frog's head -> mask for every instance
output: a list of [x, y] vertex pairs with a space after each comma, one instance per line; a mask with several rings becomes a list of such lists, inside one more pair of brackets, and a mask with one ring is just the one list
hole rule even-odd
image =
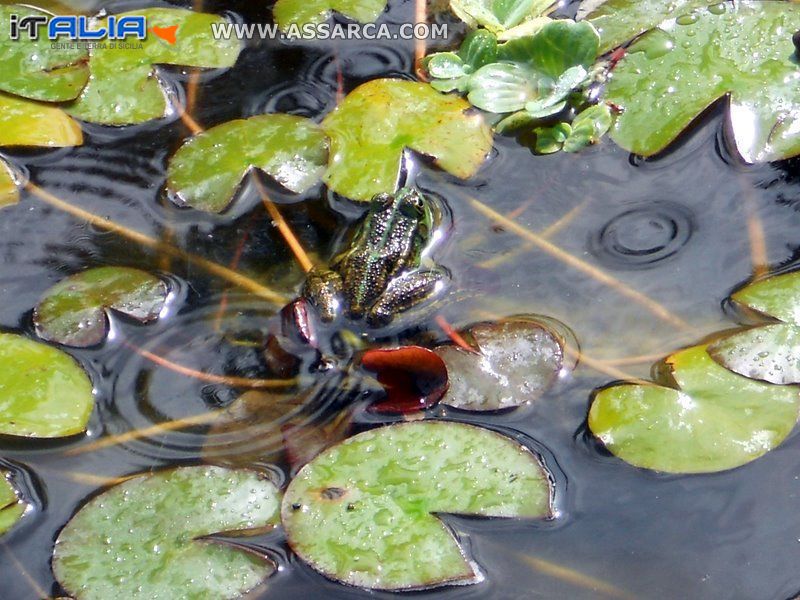
[[408, 219], [416, 221], [420, 225], [430, 226], [432, 218], [432, 207], [430, 202], [420, 191], [415, 188], [405, 187], [397, 191], [394, 197], [394, 203], [395, 209]]

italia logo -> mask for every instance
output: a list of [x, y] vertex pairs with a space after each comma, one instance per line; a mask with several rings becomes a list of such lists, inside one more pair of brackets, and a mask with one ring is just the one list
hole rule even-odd
[[[31, 39], [38, 40], [42, 29], [46, 34], [47, 39], [55, 41], [64, 38], [76, 41], [121, 40], [130, 39], [145, 40], [148, 32], [146, 17], [131, 15], [119, 17], [112, 15], [106, 18], [102, 26], [95, 28], [90, 27], [91, 17], [73, 15], [48, 17], [43, 15], [23, 16], [11, 15], [9, 32], [11, 40], [19, 40], [21, 32], [25, 31]], [[171, 45], [175, 45], [178, 26], [153, 26], [148, 30], [161, 40]]]

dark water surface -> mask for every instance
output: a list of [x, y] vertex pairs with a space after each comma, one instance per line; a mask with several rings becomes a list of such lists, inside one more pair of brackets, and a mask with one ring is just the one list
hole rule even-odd
[[[454, 272], [456, 285], [440, 312], [454, 325], [517, 313], [541, 313], [561, 320], [574, 331], [586, 355], [635, 376], [647, 376], [652, 360], [734, 323], [723, 313], [722, 300], [754, 272], [748, 222], [755, 218], [763, 229], [769, 262], [775, 268], [793, 263], [800, 247], [800, 170], [795, 162], [746, 168], [730, 155], [722, 136], [722, 107], [717, 107], [669, 153], [649, 162], [633, 158], [609, 142], [576, 155], [536, 157], [512, 139], [498, 138], [492, 157], [473, 180], [464, 183], [423, 165], [417, 185], [446, 199], [453, 213], [454, 230], [436, 258]], [[531, 407], [479, 419], [540, 449], [557, 480], [558, 519], [546, 524], [448, 518], [483, 568], [487, 579], [479, 585], [413, 594], [419, 598], [684, 598], [784, 600], [800, 591], [800, 437], [795, 433], [774, 452], [744, 467], [716, 475], [664, 476], [633, 468], [598, 448], [585, 434], [584, 423], [591, 390], [616, 378], [583, 363], [550, 394]], [[240, 391], [187, 378], [146, 361], [129, 344], [158, 352], [178, 363], [210, 372], [253, 377], [264, 376], [257, 352], [226, 344], [212, 325], [230, 283], [211, 277], [192, 260], [175, 260], [90, 225], [25, 193], [19, 205], [0, 212], [0, 329], [32, 335], [31, 310], [44, 290], [66, 275], [101, 264], [135, 266], [167, 275], [174, 293], [168, 316], [146, 328], [114, 320], [114, 337], [98, 349], [69, 351], [89, 369], [98, 394], [88, 436], [45, 443], [0, 439], [1, 468], [10, 468], [37, 510], [2, 540], [0, 551], [0, 599], [25, 600], [60, 592], [48, 565], [53, 542], [68, 518], [110, 478], [199, 459], [205, 429], [196, 427], [79, 454], [68, 454], [101, 437], [194, 415], [229, 404]], [[38, 185], [72, 204], [222, 264], [230, 264], [241, 244], [240, 271], [288, 296], [295, 295], [303, 276], [254, 194], [245, 195], [227, 215], [217, 217], [173, 208], [162, 196], [167, 159], [189, 133], [178, 119], [119, 130], [89, 126], [85, 146], [62, 151], [13, 154]], [[249, 46], [231, 71], [204, 75], [194, 116], [204, 127], [267, 111], [284, 111], [319, 118], [334, 106], [339, 68], [346, 90], [376, 76], [412, 76], [413, 42], [289, 44], [271, 41]], [[301, 198], [270, 191], [305, 247], [324, 260], [333, 255], [344, 225], [359, 212], [318, 188]], [[252, 598], [337, 598], [386, 597], [332, 584], [290, 556], [280, 532], [258, 539], [281, 568]], [[571, 215], [548, 238], [553, 245], [652, 298], [687, 323], [680, 328], [603, 283], [475, 212], [468, 199], [478, 199], [536, 233]], [[222, 327], [234, 331], [264, 330], [275, 323], [276, 307], [233, 289]], [[250, 22], [266, 22], [271, 12], [265, 2], [204, 2], [207, 12], [229, 11]], [[413, 3], [394, 1], [383, 21], [411, 21]], [[431, 319], [417, 329], [443, 340], [442, 332]], [[169, 68], [165, 77], [186, 85], [187, 75]], [[143, 6], [127, 3], [106, 5], [113, 9]], [[451, 418], [478, 420], [453, 412]]]

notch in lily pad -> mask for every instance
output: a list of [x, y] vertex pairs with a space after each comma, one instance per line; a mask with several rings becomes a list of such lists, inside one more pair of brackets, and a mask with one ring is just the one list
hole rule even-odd
[[85, 431], [94, 403], [92, 384], [86, 373], [71, 356], [53, 347], [13, 334], [0, 334], [0, 396], [3, 400], [0, 406], [0, 435], [36, 438], [54, 438], [71, 436]]
[[302, 193], [318, 183], [326, 167], [328, 154], [328, 141], [320, 127], [309, 119], [285, 114], [266, 114], [224, 123], [195, 136], [182, 145], [170, 161], [167, 177], [167, 187], [176, 203], [206, 211], [220, 213], [230, 205], [244, 178], [254, 169], [262, 170], [287, 189], [295, 193]]
[[275, 570], [275, 565], [259, 551], [240, 542], [223, 541], [216, 536], [238, 537], [260, 533], [273, 527], [278, 514], [279, 494], [275, 485], [254, 471], [207, 466], [194, 466], [136, 476], [102, 493], [83, 506], [60, 533], [53, 553], [53, 570], [59, 584], [76, 599], [136, 598], [238, 598], [263, 582]]
[[552, 478], [536, 455], [512, 439], [486, 429], [454, 422], [422, 421], [387, 426], [361, 433], [323, 452], [301, 470], [286, 490], [281, 509], [282, 521], [291, 547], [299, 557], [325, 576], [350, 585], [379, 590], [415, 590], [450, 584], [471, 584], [481, 579], [477, 566], [467, 555], [448, 526], [437, 517], [442, 514], [528, 519], [542, 519], [552, 517]]
[[33, 318], [37, 335], [43, 339], [75, 347], [89, 347], [102, 343], [109, 330], [108, 311], [110, 310], [142, 323], [147, 323], [156, 319], [164, 308], [168, 295], [167, 286], [160, 278], [138, 269], [122, 267], [100, 267], [87, 270], [64, 279], [48, 290], [35, 308]]
[[0, 471], [0, 536], [8, 531], [21, 519], [25, 512], [27, 507], [25, 503], [21, 501], [20, 497], [8, 477], [8, 474]]
[[450, 385], [441, 403], [463, 410], [474, 411], [493, 411], [509, 409], [535, 401], [553, 386], [565, 365], [564, 355], [565, 335], [566, 328], [552, 320], [547, 322], [531, 317], [518, 316], [494, 323], [479, 323], [468, 328], [462, 335], [475, 345], [474, 351], [450, 344], [437, 347], [435, 351], [447, 366]]

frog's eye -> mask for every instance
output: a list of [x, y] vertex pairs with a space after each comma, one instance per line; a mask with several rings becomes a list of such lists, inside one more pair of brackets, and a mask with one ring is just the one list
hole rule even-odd
[[415, 194], [406, 197], [400, 207], [400, 212], [405, 216], [409, 218], [420, 218], [424, 213], [424, 205], [421, 197]]

